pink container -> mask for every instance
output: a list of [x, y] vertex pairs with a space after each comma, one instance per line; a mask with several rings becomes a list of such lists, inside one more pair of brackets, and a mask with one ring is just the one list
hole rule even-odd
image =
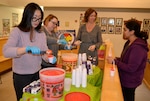
[[42, 96], [45, 101], [58, 101], [63, 95], [64, 86], [65, 70], [64, 70], [60, 68], [46, 68], [39, 71], [41, 72], [39, 72], [40, 76], [41, 90], [41, 92]]
[[77, 63], [77, 61], [78, 55], [74, 53], [63, 53], [62, 56], [62, 67], [66, 72], [67, 73], [71, 73], [74, 68], [76, 67]]

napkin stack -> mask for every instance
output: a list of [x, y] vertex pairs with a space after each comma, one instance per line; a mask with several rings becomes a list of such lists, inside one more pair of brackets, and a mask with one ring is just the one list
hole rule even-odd
[[34, 81], [28, 85], [23, 88], [23, 92], [29, 93], [32, 94], [37, 94], [40, 90], [41, 89], [40, 84], [40, 80], [36, 80], [38, 81]]

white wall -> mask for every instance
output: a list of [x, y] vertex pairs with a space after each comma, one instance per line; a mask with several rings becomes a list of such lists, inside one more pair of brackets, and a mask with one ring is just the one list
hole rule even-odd
[[[60, 22], [60, 28], [63, 29], [67, 30], [68, 29], [75, 29], [77, 33], [79, 26], [79, 18], [81, 13], [84, 14], [84, 12], [86, 9], [79, 10], [79, 7], [76, 11], [75, 9], [71, 10], [70, 8], [66, 9], [67, 8], [58, 10], [58, 8], [56, 8], [51, 9], [45, 9], [44, 12], [45, 17], [49, 14], [53, 14], [57, 16]], [[132, 17], [137, 19], [141, 21], [146, 18], [149, 19], [150, 19], [150, 12], [137, 12], [139, 10], [136, 10], [136, 12], [131, 12], [129, 8], [129, 10], [128, 12], [123, 10], [124, 11], [120, 11], [120, 9], [116, 9], [111, 11], [112, 10], [105, 10], [97, 9], [98, 15], [98, 17], [107, 17], [124, 18], [122, 19], [127, 20], [131, 18]], [[0, 32], [1, 34], [3, 30], [2, 27], [2, 19], [10, 19], [10, 26], [12, 29], [12, 13], [17, 13], [19, 16], [18, 23], [19, 23], [22, 17], [22, 15], [23, 9], [16, 8], [12, 7], [4, 6], [0, 6], [0, 10], [1, 14], [0, 19]], [[115, 54], [116, 56], [120, 56], [120, 54], [122, 50], [123, 45], [125, 41], [122, 38], [122, 34], [104, 34], [102, 35], [103, 39], [103, 40], [110, 39], [113, 44], [114, 44], [114, 48]], [[66, 23], [69, 23], [69, 27], [65, 26]], [[148, 40], [149, 44], [150, 42], [150, 37]], [[77, 22], [74, 21], [77, 20]]]
[[49, 7], [110, 7], [114, 8], [112, 7], [125, 8], [150, 8], [149, 3], [150, 5], [150, 0], [13, 0], [13, 3], [12, 0], [0, 0], [0, 3], [5, 4], [12, 6], [21, 7], [19, 6], [24, 6], [28, 3], [32, 1], [33, 2], [37, 2], [39, 5]]
[[[84, 13], [84, 11], [77, 11], [79, 10], [75, 11], [76, 10], [70, 11], [70, 9], [67, 10], [69, 11], [62, 10], [58, 11], [60, 10], [53, 10], [47, 9], [49, 10], [45, 10], [45, 17], [49, 14], [51, 13], [52, 14], [56, 15], [60, 21], [60, 28], [63, 29], [75, 29], [77, 33], [79, 26], [79, 18], [81, 13], [85, 14]], [[98, 11], [98, 17], [108, 17], [123, 18], [125, 20], [127, 20], [131, 18], [132, 17], [137, 19], [141, 21], [143, 21], [143, 19], [148, 18], [150, 19], [150, 13], [142, 12], [126, 12], [108, 11], [104, 12], [106, 11]], [[102, 35], [103, 39], [103, 40], [110, 39], [114, 46], [115, 55], [119, 57], [122, 50], [125, 40], [122, 39], [122, 34], [118, 35], [119, 34], [104, 34]], [[69, 27], [66, 27], [65, 24], [67, 22], [69, 23]], [[150, 37], [148, 41], [150, 44]], [[74, 21], [77, 20], [77, 22]]]
[[17, 13], [18, 15], [18, 23], [19, 23], [22, 17], [22, 14], [23, 10], [18, 8], [11, 7], [5, 6], [0, 6], [0, 14], [1, 12], [0, 19], [0, 34], [4, 32], [3, 31], [2, 19], [10, 19], [10, 31], [12, 28], [12, 13]]

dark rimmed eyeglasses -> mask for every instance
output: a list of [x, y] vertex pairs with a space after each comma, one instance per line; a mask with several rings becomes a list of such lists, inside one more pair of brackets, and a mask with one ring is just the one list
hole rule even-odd
[[51, 22], [55, 25], [57, 26], [59, 24], [53, 21], [49, 21]]
[[40, 18], [33, 17], [32, 20], [34, 22], [39, 21], [37, 22], [41, 22], [43, 20]]

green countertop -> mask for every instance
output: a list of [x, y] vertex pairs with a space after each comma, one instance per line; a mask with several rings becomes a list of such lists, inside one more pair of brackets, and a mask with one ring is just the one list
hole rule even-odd
[[[93, 75], [88, 75], [87, 78], [87, 87], [85, 88], [81, 88], [83, 87], [76, 88], [73, 84], [71, 87], [70, 91], [66, 92], [68, 91], [64, 91], [63, 95], [61, 100], [58, 101], [64, 101], [66, 93], [67, 94], [73, 92], [80, 92], [88, 94], [90, 97], [91, 101], [100, 101], [101, 91], [102, 82], [103, 74], [102, 70], [98, 67], [96, 67], [95, 66]], [[22, 99], [19, 101], [34, 101], [34, 100], [34, 99], [38, 99], [39, 100], [35, 100], [36, 101], [44, 101], [42, 98], [41, 93], [40, 95], [40, 91], [38, 94], [34, 94], [24, 93]], [[71, 73], [67, 73], [65, 77], [67, 78], [71, 78]]]

